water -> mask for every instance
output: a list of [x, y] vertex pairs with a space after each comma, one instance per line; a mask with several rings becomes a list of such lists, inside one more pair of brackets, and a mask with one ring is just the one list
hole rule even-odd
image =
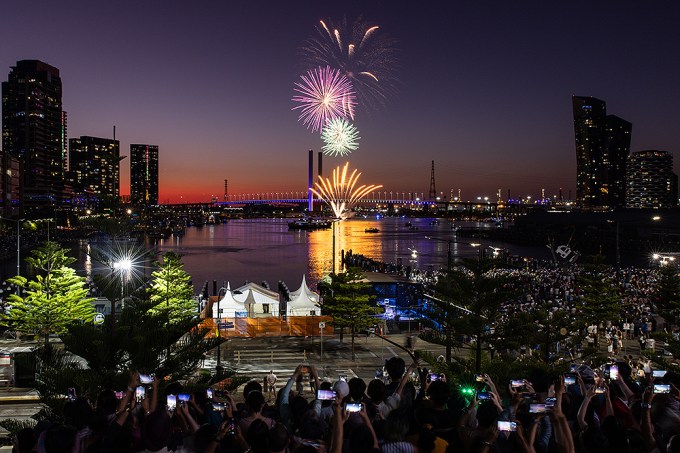
[[[288, 230], [289, 219], [246, 219], [231, 221], [227, 224], [187, 228], [184, 236], [147, 240], [146, 246], [152, 249], [159, 255], [170, 250], [182, 254], [186, 270], [192, 277], [195, 288], [198, 292], [206, 281], [216, 280], [219, 286], [228, 281], [232, 288], [240, 286], [247, 280], [259, 283], [266, 280], [274, 290], [279, 280], [284, 281], [292, 291], [298, 289], [304, 273], [311, 287], [332, 270], [333, 233], [331, 229], [309, 232]], [[340, 271], [340, 251], [344, 249], [384, 262], [397, 263], [423, 270], [446, 267], [448, 240], [456, 240], [451, 220], [422, 218], [410, 219], [390, 217], [386, 218], [352, 219], [336, 223], [336, 267]], [[549, 251], [544, 247], [521, 247], [479, 239], [459, 238], [451, 244], [453, 258], [477, 258], [480, 249], [469, 244], [480, 241], [488, 254], [490, 246], [506, 248], [513, 254], [548, 259]], [[83, 241], [66, 245], [79, 260], [73, 264], [79, 274], [84, 275], [105, 268], [88, 259], [86, 252], [87, 243]], [[3, 279], [16, 274], [16, 260], [11, 258], [2, 264]], [[495, 228], [493, 224], [470, 222], [455, 222], [458, 227]], [[365, 233], [366, 228], [379, 228], [379, 233]], [[145, 272], [148, 277], [152, 270], [147, 267]], [[410, 221], [413, 228], [405, 226]]]
[[[332, 270], [333, 230], [307, 231], [289, 231], [287, 219], [253, 219], [249, 220], [232, 220], [227, 224], [188, 228], [184, 236], [155, 241], [155, 247], [160, 252], [173, 250], [182, 254], [186, 270], [192, 275], [195, 286], [199, 289], [205, 281], [217, 280], [219, 287], [227, 280], [232, 287], [239, 286], [247, 280], [259, 283], [265, 279], [274, 290], [279, 279], [284, 281], [292, 291], [298, 289], [303, 273], [312, 286]], [[455, 240], [450, 220], [391, 218], [352, 219], [336, 223], [336, 269], [340, 271], [340, 250], [350, 250], [379, 261], [395, 263], [399, 262], [420, 269], [446, 267], [448, 240]], [[490, 253], [489, 246], [508, 248], [510, 253], [547, 259], [549, 252], [545, 247], [518, 247], [501, 243], [493, 243], [483, 239], [482, 246]], [[477, 258], [480, 249], [471, 245], [472, 239], [459, 238], [451, 246], [454, 258]], [[494, 228], [492, 224], [456, 221], [456, 225], [465, 227]], [[366, 228], [379, 228], [379, 233], [366, 233]], [[413, 228], [405, 226], [410, 221]]]

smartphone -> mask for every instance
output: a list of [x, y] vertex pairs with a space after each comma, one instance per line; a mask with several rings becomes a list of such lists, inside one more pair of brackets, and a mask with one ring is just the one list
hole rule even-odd
[[178, 396], [178, 400], [182, 402], [188, 402], [190, 399], [191, 395], [186, 393], [180, 393]]
[[141, 386], [137, 386], [135, 390], [135, 397], [137, 402], [141, 402], [145, 397], [146, 390], [145, 387]]
[[655, 378], [663, 378], [665, 375], [667, 371], [665, 370], [653, 370], [652, 373], [652, 377]]
[[671, 389], [671, 388], [670, 384], [654, 384], [653, 389], [653, 393], [656, 394], [666, 394], [670, 393]]
[[489, 392], [477, 392], [477, 399], [481, 401], [484, 400], [488, 400], [491, 398]]
[[115, 391], [115, 395], [116, 399], [121, 400], [123, 398], [124, 394], [124, 392], [122, 391]]
[[433, 382], [440, 380], [440, 375], [435, 373], [429, 373], [429, 379], [432, 383]]
[[234, 436], [236, 433], [236, 425], [235, 421], [231, 420], [227, 426], [227, 435], [230, 436]]
[[548, 408], [547, 404], [543, 403], [531, 403], [529, 406], [529, 413], [537, 414], [541, 414], [547, 412]]
[[71, 401], [75, 401], [77, 397], [75, 388], [68, 388], [67, 392], [68, 396], [68, 399]]
[[595, 389], [595, 393], [598, 394], [602, 394], [606, 393], [606, 388], [604, 387], [598, 387]]
[[484, 375], [480, 374], [476, 374], [475, 377], [476, 382], [485, 382], [485, 380]]
[[324, 401], [329, 400], [335, 400], [336, 398], [336, 392], [332, 390], [325, 390], [319, 389], [317, 392], [317, 399], [320, 400]]
[[555, 406], [557, 398], [555, 397], [549, 397], [545, 398], [545, 405], [547, 409], [553, 408]]
[[522, 380], [512, 380], [511, 383], [511, 387], [516, 388], [523, 387], [525, 384], [526, 383]]
[[153, 382], [153, 375], [149, 374], [150, 375], [144, 374], [140, 374], [139, 377], [140, 383], [145, 384], [149, 384]]
[[354, 412], [358, 412], [362, 410], [362, 403], [346, 403], [345, 406], [345, 411], [350, 413]]
[[501, 420], [497, 421], [497, 427], [499, 431], [514, 432], [516, 431], [516, 424], [515, 422], [507, 421], [499, 421]]
[[223, 411], [227, 408], [226, 407], [225, 404], [219, 403], [213, 403], [212, 406], [214, 411], [218, 412]]
[[206, 391], [206, 395], [207, 399], [212, 400], [213, 398], [213, 389], [211, 388], [207, 388]]
[[564, 378], [564, 380], [565, 386], [574, 385], [576, 384], [576, 376], [572, 374], [566, 374]]
[[166, 396], [166, 409], [171, 412], [175, 411], [176, 409], [177, 403], [177, 399], [176, 395], [171, 394]]
[[618, 378], [618, 367], [616, 364], [612, 364], [609, 368], [609, 376], [610, 380], [617, 380]]

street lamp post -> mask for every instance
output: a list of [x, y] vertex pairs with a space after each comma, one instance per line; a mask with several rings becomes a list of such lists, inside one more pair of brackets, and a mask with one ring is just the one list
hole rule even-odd
[[442, 242], [446, 242], [447, 244], [447, 271], [451, 272], [452, 266], [452, 249], [451, 244], [456, 241], [455, 240], [449, 239], [444, 239], [428, 236], [425, 238], [429, 239]]
[[220, 374], [222, 370], [221, 361], [221, 338], [220, 321], [221, 317], [220, 302], [220, 293], [224, 290], [226, 295], [227, 288], [222, 287], [218, 290], [217, 297], [217, 322], [216, 320], [217, 334], [218, 342], [216, 360], [216, 374]]

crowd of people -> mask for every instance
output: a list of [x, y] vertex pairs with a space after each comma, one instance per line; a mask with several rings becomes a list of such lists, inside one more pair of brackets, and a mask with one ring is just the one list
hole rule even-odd
[[[323, 382], [312, 365], [299, 365], [282, 388], [277, 389], [275, 377], [266, 376], [267, 390], [255, 379], [244, 385], [240, 395], [206, 389], [189, 392], [176, 382], [162, 388], [153, 378], [145, 387], [137, 373], [132, 375], [127, 389], [119, 392], [103, 391], [94, 401], [70, 393], [60, 425], [43, 422], [19, 432], [13, 450], [18, 453], [133, 452], [231, 452], [239, 453], [312, 452], [405, 452], [475, 452], [568, 453], [572, 452], [661, 453], [680, 453], [680, 374], [648, 368], [641, 376], [624, 361], [593, 369], [584, 364], [573, 365], [570, 373], [554, 376], [538, 373], [498, 385], [486, 374], [476, 375], [467, 388], [452, 387], [443, 375], [432, 373], [415, 363], [407, 367], [403, 359], [394, 357], [384, 365], [390, 381], [374, 379], [367, 383], [358, 377]], [[296, 386], [305, 374], [312, 388], [306, 390]], [[274, 391], [275, 399], [268, 403], [266, 393]], [[418, 375], [417, 386], [410, 380], [413, 373]]]

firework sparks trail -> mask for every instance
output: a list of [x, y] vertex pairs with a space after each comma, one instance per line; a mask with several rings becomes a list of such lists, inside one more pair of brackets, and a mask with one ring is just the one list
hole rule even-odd
[[366, 24], [360, 19], [350, 23], [345, 19], [337, 25], [329, 21], [319, 21], [316, 35], [306, 41], [301, 50], [302, 59], [307, 68], [326, 66], [337, 68], [352, 82], [359, 103], [364, 107], [375, 109], [382, 105], [396, 90], [396, 81], [397, 51], [393, 40], [380, 30], [379, 26]]
[[326, 178], [319, 176], [314, 188], [309, 188], [313, 193], [329, 205], [333, 212], [335, 217], [339, 219], [346, 219], [346, 213], [350, 210], [363, 198], [372, 192], [383, 187], [382, 185], [362, 185], [357, 187], [358, 180], [361, 175], [355, 168], [348, 177], [349, 163], [345, 163], [344, 167], [336, 167], [332, 173], [332, 179]]
[[325, 144], [321, 149], [326, 155], [335, 156], [343, 156], [348, 154], [358, 148], [359, 133], [356, 127], [346, 120], [342, 118], [335, 118], [327, 123], [322, 132], [321, 137]]
[[300, 110], [299, 120], [314, 132], [321, 132], [326, 122], [339, 117], [353, 119], [356, 105], [356, 99], [352, 84], [340, 71], [327, 66], [314, 69], [301, 76], [302, 82], [296, 82], [294, 90], [299, 93], [292, 98], [293, 102], [299, 103], [292, 110]]

